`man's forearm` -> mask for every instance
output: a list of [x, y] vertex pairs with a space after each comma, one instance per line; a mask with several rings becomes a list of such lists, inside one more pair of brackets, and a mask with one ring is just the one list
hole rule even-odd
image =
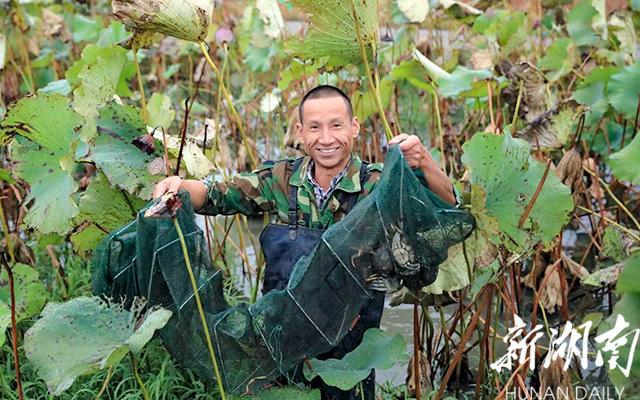
[[433, 159], [429, 158], [424, 160], [420, 168], [424, 174], [426, 180], [429, 188], [432, 191], [444, 200], [453, 205], [456, 204], [456, 199], [453, 191], [453, 187], [448, 177], [438, 166]]
[[202, 208], [205, 204], [207, 195], [205, 186], [203, 182], [196, 180], [183, 180], [179, 189], [183, 189], [189, 192], [193, 206], [196, 211]]

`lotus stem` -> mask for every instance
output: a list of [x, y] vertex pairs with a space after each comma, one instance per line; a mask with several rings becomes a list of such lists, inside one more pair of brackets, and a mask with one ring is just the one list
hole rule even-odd
[[215, 355], [204, 312], [198, 291], [197, 285], [190, 261], [186, 244], [182, 230], [178, 221], [174, 216], [172, 219], [178, 235], [183, 253], [186, 266], [194, 294], [195, 299], [203, 329], [209, 353], [212, 363], [221, 397], [222, 400], [226, 400], [226, 398], [221, 376]]
[[21, 375], [18, 350], [18, 342], [16, 312], [15, 289], [14, 278], [12, 269], [6, 261], [3, 255], [0, 255], [1, 262], [7, 272], [9, 286], [10, 300], [11, 302], [10, 307], [11, 317], [10, 315], [11, 323], [11, 332], [12, 346], [14, 362], [16, 382], [16, 389], [19, 400], [23, 400], [24, 398], [21, 380]]
[[435, 86], [432, 81], [431, 85], [433, 90], [432, 92], [435, 110], [435, 114], [439, 137], [440, 135], [440, 142], [441, 162], [443, 171], [446, 171], [446, 164], [444, 148], [444, 131], [443, 131], [441, 118], [439, 106], [439, 98]]
[[630, 230], [611, 219], [587, 208], [578, 205], [577, 208], [592, 215], [596, 217], [601, 218], [607, 222], [615, 226], [619, 229], [624, 232], [631, 237], [640, 244], [640, 236], [634, 233]]
[[414, 353], [413, 364], [414, 370], [413, 372], [414, 378], [415, 396], [416, 400], [421, 400], [421, 359], [420, 361], [421, 355], [421, 345], [419, 327], [419, 315], [418, 311], [419, 297], [420, 293], [416, 293], [416, 297], [414, 298], [413, 313], [413, 335]]
[[489, 80], [486, 81], [488, 99], [489, 105], [489, 109], [491, 126], [491, 130], [493, 134], [496, 134], [497, 130], [497, 128], [495, 122], [493, 107], [493, 95], [491, 85]]
[[518, 222], [518, 228], [521, 228], [524, 223], [532, 210], [546, 181], [551, 164], [551, 159], [549, 159], [543, 174], [534, 194], [533, 195], [523, 214], [521, 216]]
[[146, 100], [141, 72], [141, 71], [137, 54], [138, 50], [137, 48], [133, 47], [132, 52], [133, 50], [133, 58], [136, 71], [137, 82], [138, 84], [138, 89], [140, 93], [141, 98], [141, 102], [142, 114], [144, 122], [147, 123], [148, 121], [148, 117], [146, 105]]
[[512, 134], [514, 129], [518, 114], [521, 103], [524, 85], [524, 80], [520, 81], [520, 82], [518, 95], [515, 108], [514, 114], [512, 119], [511, 128]]
[[137, 361], [133, 353], [129, 353], [131, 363], [132, 365], [133, 372], [136, 380], [142, 393], [144, 400], [150, 400], [149, 394], [147, 389], [139, 374], [137, 365]]
[[14, 249], [6, 217], [1, 200], [0, 201], [0, 218], [5, 239], [7, 251], [13, 264], [15, 262], [15, 256]]
[[365, 45], [362, 37], [354, 0], [351, 0], [352, 11], [355, 27], [357, 39], [360, 47], [361, 55], [364, 64], [367, 77], [369, 84], [369, 88], [372, 93], [383, 123], [387, 140], [389, 141], [394, 137], [386, 117], [385, 112], [380, 98], [379, 89], [374, 82], [372, 71], [370, 67], [367, 54], [366, 55]]
[[100, 390], [97, 395], [96, 394], [95, 400], [99, 400], [106, 389], [110, 381], [112, 374], [113, 370], [113, 366], [110, 366], [108, 370], [107, 375], [103, 384]]
[[243, 143], [254, 167], [258, 165], [257, 161], [251, 148], [249, 147], [246, 133], [244, 129], [243, 122], [236, 110], [231, 96], [224, 83], [224, 77], [209, 55], [207, 48], [204, 42], [199, 42], [202, 53], [218, 79], [220, 89], [227, 102], [230, 111], [233, 117], [236, 121], [237, 128], [240, 131]]
[[640, 224], [633, 214], [628, 209], [613, 193], [610, 189], [609, 185], [604, 182], [601, 178], [588, 169], [583, 167], [583, 170], [590, 174], [592, 177], [597, 178], [601, 185], [605, 188], [606, 192], [610, 195], [613, 200], [634, 223], [637, 229], [640, 230]]

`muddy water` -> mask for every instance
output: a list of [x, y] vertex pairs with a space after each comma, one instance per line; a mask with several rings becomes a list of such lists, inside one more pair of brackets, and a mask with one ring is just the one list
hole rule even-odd
[[[387, 301], [382, 318], [381, 325], [381, 329], [391, 334], [401, 334], [407, 344], [407, 354], [413, 354], [413, 305], [402, 305], [394, 307], [390, 307]], [[394, 386], [405, 383], [407, 376], [407, 365], [399, 365], [387, 370], [376, 370], [376, 381], [379, 383], [390, 382]], [[435, 320], [438, 316], [432, 316]]]

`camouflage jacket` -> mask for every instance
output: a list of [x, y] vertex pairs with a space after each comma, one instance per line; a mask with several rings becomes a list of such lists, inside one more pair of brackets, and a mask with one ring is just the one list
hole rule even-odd
[[366, 170], [366, 179], [362, 186], [360, 174], [362, 162], [357, 155], [353, 155], [349, 168], [330, 195], [322, 209], [318, 208], [313, 186], [306, 177], [311, 160], [308, 156], [304, 157], [298, 168], [294, 170], [294, 160], [266, 161], [257, 169], [252, 172], [238, 174], [229, 182], [214, 182], [207, 185], [207, 199], [205, 205], [196, 212], [211, 215], [229, 215], [239, 213], [247, 215], [257, 215], [265, 212], [274, 213], [277, 223], [288, 223], [289, 199], [289, 184], [297, 186], [298, 224], [308, 227], [323, 229], [338, 221], [346, 214], [348, 205], [348, 193], [358, 193], [358, 200], [362, 199], [372, 191], [379, 179], [382, 168], [382, 163], [368, 164]]
[[[318, 208], [313, 186], [306, 176], [312, 159], [308, 156], [304, 157], [298, 168], [294, 170], [294, 160], [266, 161], [257, 169], [252, 172], [238, 174], [231, 181], [207, 183], [207, 199], [204, 206], [196, 212], [201, 214], [214, 215], [230, 215], [239, 213], [251, 216], [267, 212], [274, 214], [277, 223], [287, 224], [289, 220], [289, 187], [288, 183], [298, 187], [297, 196], [298, 224], [312, 228], [325, 229], [342, 218], [347, 213], [349, 193], [358, 193], [358, 201], [368, 195], [378, 183], [383, 167], [383, 163], [368, 164], [366, 170], [367, 175], [362, 186], [360, 174], [362, 160], [356, 155], [352, 154], [351, 163], [346, 173], [329, 196], [322, 209]], [[427, 183], [421, 170], [415, 170], [415, 174], [426, 187]], [[460, 196], [454, 187], [457, 202], [456, 206], [460, 205]]]

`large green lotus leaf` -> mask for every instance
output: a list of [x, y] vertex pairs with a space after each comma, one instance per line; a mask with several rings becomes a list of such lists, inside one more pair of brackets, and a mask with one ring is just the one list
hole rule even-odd
[[608, 30], [606, 6], [606, 0], [591, 0], [591, 5], [596, 11], [596, 13], [592, 19], [592, 26], [597, 33], [606, 41], [608, 37]]
[[640, 294], [640, 252], [636, 252], [625, 260], [623, 270], [616, 284], [616, 291], [619, 293], [633, 293]]
[[36, 96], [25, 97], [12, 107], [0, 125], [0, 136], [10, 137], [17, 134], [21, 136], [13, 141], [11, 148], [11, 158], [15, 162], [14, 173], [27, 181], [32, 188], [25, 201], [36, 200], [25, 217], [25, 222], [29, 227], [37, 228], [44, 233], [56, 232], [64, 234], [71, 228], [70, 219], [77, 214], [78, 210], [71, 196], [76, 191], [77, 187], [70, 173], [73, 165], [72, 151], [76, 137], [75, 129], [81, 125], [83, 119], [71, 109], [68, 98], [57, 94], [41, 94]]
[[264, 25], [264, 34], [270, 38], [276, 40], [282, 37], [286, 32], [286, 26], [281, 12], [277, 0], [257, 0], [255, 6]]
[[[293, 0], [293, 4], [309, 15], [310, 21], [310, 26], [303, 40], [291, 44], [294, 51], [299, 57], [306, 59], [316, 59], [327, 56], [329, 57], [328, 64], [334, 66], [342, 66], [350, 64], [361, 65], [363, 61], [356, 31], [356, 23], [360, 28], [361, 37], [367, 49], [367, 56], [371, 62], [371, 47], [367, 44], [377, 44], [379, 32], [377, 13], [377, 0]], [[357, 19], [355, 19], [352, 10], [352, 1], [355, 5]]]
[[640, 135], [636, 135], [632, 141], [621, 150], [611, 155], [609, 159], [609, 165], [612, 170], [614, 175], [618, 178], [632, 182], [634, 184], [640, 184], [640, 168], [638, 162], [640, 159]]
[[545, 55], [540, 61], [538, 67], [543, 70], [548, 71], [547, 76], [551, 81], [557, 81], [571, 72], [575, 63], [577, 57], [576, 53], [575, 44], [571, 38], [560, 38], [552, 43], [547, 50]]
[[[378, 110], [373, 93], [370, 91], [359, 91], [354, 94], [352, 102], [354, 109], [354, 113], [360, 121], [365, 121], [369, 116], [378, 112]], [[391, 100], [391, 96], [394, 86], [393, 82], [388, 76], [380, 80], [379, 93], [381, 102], [384, 109], [388, 108]]]
[[585, 122], [587, 126], [594, 124], [597, 124], [607, 111], [610, 108], [605, 94], [605, 83], [601, 82], [596, 82], [592, 84], [584, 86], [574, 91], [572, 98], [576, 100], [578, 103], [589, 106], [588, 113], [587, 111]]
[[149, 199], [156, 179], [147, 171], [148, 164], [154, 157], [143, 152], [132, 144], [133, 139], [145, 133], [145, 125], [137, 108], [110, 103], [100, 113], [97, 123], [99, 135], [90, 151], [89, 157], [107, 177], [112, 186], [115, 186], [143, 199]]
[[572, 8], [567, 18], [567, 30], [577, 46], [594, 45], [596, 44], [598, 39], [591, 25], [591, 22], [593, 18], [597, 13], [596, 9], [591, 5], [591, 0], [583, 0]]
[[130, 351], [136, 353], [151, 339], [155, 331], [163, 327], [172, 315], [171, 311], [162, 308], [151, 311], [139, 322], [137, 312], [125, 310], [119, 306], [106, 304], [98, 298], [80, 297], [64, 303], [49, 303], [42, 312], [41, 317], [25, 334], [24, 348], [27, 358], [36, 369], [40, 377], [45, 380], [51, 394], [57, 395], [69, 388], [77, 377], [116, 365]]
[[169, 96], [159, 93], [154, 93], [149, 100], [148, 104], [147, 104], [148, 120], [147, 124], [153, 128], [160, 127], [164, 128], [165, 132], [168, 132], [176, 114], [172, 107], [171, 100]]
[[5, 330], [11, 325], [11, 311], [9, 305], [5, 304], [4, 302], [0, 302], [0, 346], [4, 345], [6, 338]]
[[[33, 316], [41, 311], [44, 306], [47, 299], [47, 291], [43, 283], [40, 281], [38, 273], [33, 267], [23, 264], [17, 263], [12, 268], [14, 280], [14, 287], [16, 315], [17, 322]], [[3, 268], [0, 277], [0, 304], [10, 305], [11, 301], [7, 271]], [[4, 334], [4, 328], [0, 331]]]
[[78, 208], [72, 196], [79, 188], [72, 175], [74, 162], [71, 154], [62, 154], [51, 151], [21, 137], [16, 137], [11, 145], [11, 158], [15, 164], [13, 172], [29, 183], [30, 190], [25, 202], [35, 201], [30, 207], [24, 221], [29, 227], [38, 229], [42, 233], [52, 233], [65, 234], [73, 227], [72, 220], [79, 212]]
[[476, 220], [477, 228], [491, 242], [497, 245], [502, 244], [502, 236], [501, 238], [499, 223], [496, 217], [490, 214], [486, 207], [487, 205], [487, 195], [482, 187], [477, 184], [471, 184], [471, 211]]
[[599, 82], [606, 83], [610, 80], [611, 76], [621, 71], [620, 67], [608, 66], [603, 67], [601, 66], [595, 66], [589, 73], [580, 84], [577, 88], [581, 88], [587, 85]]
[[[238, 42], [244, 58], [244, 63], [251, 71], [260, 73], [271, 70], [272, 59], [278, 55], [278, 44], [277, 39], [280, 38], [282, 32], [279, 24], [275, 19], [273, 25], [268, 24], [266, 19], [261, 16], [261, 12], [256, 1], [256, 4], [247, 6], [244, 11], [242, 20], [238, 37]], [[274, 4], [267, 4], [272, 1], [262, 1], [260, 5], [263, 9], [267, 8], [271, 9]], [[275, 37], [268, 36], [267, 31], [271, 35], [275, 34]]]
[[[470, 284], [470, 280], [474, 273], [474, 268], [476, 264], [480, 263], [483, 268], [488, 262], [489, 264], [498, 253], [491, 250], [496, 248], [490, 243], [480, 231], [478, 234], [472, 235], [462, 243], [457, 244], [449, 248], [448, 257], [438, 268], [438, 274], [435, 281], [422, 289], [424, 292], [432, 294], [441, 294], [458, 290]], [[468, 259], [469, 265], [466, 264]]]
[[311, 371], [305, 367], [305, 377], [310, 380], [319, 375], [326, 384], [345, 390], [349, 390], [368, 376], [372, 369], [388, 369], [399, 363], [407, 362], [408, 357], [404, 340], [400, 334], [392, 336], [376, 327], [366, 330], [360, 345], [341, 359], [311, 360]]
[[93, 223], [88, 222], [80, 226], [80, 230], [72, 234], [69, 239], [71, 242], [75, 251], [83, 257], [87, 257], [90, 253], [94, 251], [97, 245], [108, 232], [106, 232]]
[[[182, 160], [187, 171], [190, 176], [196, 179], [202, 179], [211, 173], [214, 167], [210, 160], [205, 155], [199, 145], [191, 140], [187, 140], [183, 148]], [[168, 136], [166, 142], [167, 148], [170, 154], [177, 157], [180, 147], [180, 138], [173, 136]], [[154, 135], [158, 139], [162, 139], [162, 132], [156, 131]]]
[[86, 223], [82, 229], [72, 235], [71, 239], [74, 244], [74, 248], [80, 253], [85, 254], [94, 249], [100, 240], [109, 232], [125, 224], [134, 219], [137, 213], [145, 204], [143, 200], [127, 195], [124, 191], [112, 188], [104, 174], [98, 173], [92, 180], [80, 199], [79, 203], [80, 213], [77, 221]]
[[628, 118], [634, 118], [637, 110], [638, 99], [640, 96], [640, 62], [637, 62], [632, 65], [625, 67], [618, 73], [612, 76], [607, 87], [609, 101], [616, 111], [622, 113]]
[[73, 42], [80, 42], [82, 41], [93, 42], [99, 38], [100, 31], [104, 29], [102, 22], [99, 19], [95, 19], [79, 14], [73, 14], [70, 25]]
[[80, 200], [80, 209], [81, 213], [80, 217], [85, 217], [105, 230], [110, 231], [119, 227], [135, 218], [138, 211], [147, 203], [140, 199], [131, 197], [119, 190], [112, 188], [104, 174], [98, 173], [92, 180]]
[[531, 31], [526, 14], [520, 11], [514, 12], [503, 10], [496, 10], [496, 12], [488, 13], [484, 13], [476, 18], [473, 25], [473, 31], [481, 34], [490, 39], [490, 42], [497, 42], [502, 48], [501, 54], [507, 55], [514, 51], [521, 51], [523, 44], [527, 41]]
[[[437, 80], [439, 94], [445, 97], [454, 97], [460, 95], [467, 97], [477, 97], [486, 96], [486, 84], [481, 80], [492, 78], [492, 73], [488, 70], [472, 70], [458, 65], [453, 71], [450, 76], [443, 78]], [[468, 92], [475, 92], [473, 93], [466, 93]]]
[[399, 10], [402, 12], [409, 22], [414, 23], [420, 23], [424, 21], [429, 13], [430, 7], [428, 0], [396, 0], [396, 4]]
[[418, 61], [414, 59], [411, 59], [403, 61], [392, 69], [390, 75], [394, 80], [405, 79], [412, 85], [417, 88], [432, 93], [433, 89], [428, 80], [423, 65]]
[[11, 174], [9, 170], [2, 168], [0, 168], [0, 181], [2, 181], [6, 182], [10, 184], [14, 184], [17, 182], [11, 176]]
[[486, 194], [486, 212], [496, 218], [506, 246], [516, 251], [528, 251], [539, 241], [547, 246], [568, 220], [574, 205], [570, 190], [553, 173], [549, 173], [535, 204], [520, 229], [517, 224], [529, 204], [544, 173], [545, 166], [530, 156], [531, 146], [523, 140], [514, 139], [509, 135], [495, 135], [484, 133], [479, 133], [463, 146], [464, 152], [462, 159], [464, 163], [470, 170], [472, 183], [480, 186]]
[[[624, 399], [640, 399], [640, 350], [637, 345], [633, 353], [631, 351], [631, 345], [633, 341], [635, 331], [640, 329], [640, 293], [635, 292], [633, 293], [625, 293], [613, 308], [613, 314], [599, 325], [598, 330], [598, 335], [602, 335], [606, 332], [610, 332], [615, 326], [618, 317], [622, 316], [629, 325], [613, 338], [613, 340], [619, 339], [623, 336], [628, 335], [626, 343], [618, 350], [616, 364], [625, 368], [630, 361], [630, 368], [629, 375], [625, 376], [619, 367], [610, 368], [608, 361], [612, 356], [611, 352], [602, 352], [603, 360], [606, 362], [603, 368], [607, 368], [609, 378], [614, 386], [624, 388]], [[602, 350], [607, 341], [595, 345], [598, 351]], [[634, 355], [632, 360], [629, 360], [630, 353]]]
[[296, 387], [288, 386], [283, 387], [277, 387], [267, 390], [261, 391], [256, 394], [251, 396], [227, 394], [227, 398], [231, 400], [247, 400], [251, 399], [256, 400], [321, 400], [320, 389], [307, 390], [303, 390]]
[[315, 60], [311, 62], [304, 62], [298, 59], [293, 58], [285, 69], [280, 71], [278, 86], [281, 92], [285, 92], [293, 83], [305, 77], [314, 75], [319, 69], [325, 65], [325, 60], [323, 59]]
[[502, 278], [504, 276], [500, 272], [501, 268], [500, 263], [497, 259], [487, 266], [482, 268], [477, 269], [474, 273], [473, 282], [469, 290], [469, 297], [471, 301], [475, 301], [476, 298], [485, 286], [496, 282], [497, 280]]
[[610, 18], [609, 25], [612, 29], [615, 36], [620, 43], [619, 50], [632, 56], [634, 56], [637, 48], [638, 40], [631, 14], [627, 12], [623, 13], [616, 13]]
[[85, 123], [82, 128], [81, 135], [86, 142], [97, 136], [95, 121], [101, 108], [109, 101], [115, 93], [127, 60], [127, 50], [120, 47], [107, 47], [103, 48], [93, 45], [89, 45], [82, 51], [82, 57], [66, 72], [66, 78], [74, 89], [74, 97], [73, 104], [74, 110], [85, 118]]
[[0, 134], [13, 135], [17, 134], [25, 137], [50, 151], [58, 152], [67, 151], [76, 136], [75, 129], [82, 125], [83, 119], [71, 109], [70, 102], [66, 97], [59, 94], [39, 94], [35, 96], [29, 96], [22, 99], [9, 109], [7, 114], [0, 124]]

